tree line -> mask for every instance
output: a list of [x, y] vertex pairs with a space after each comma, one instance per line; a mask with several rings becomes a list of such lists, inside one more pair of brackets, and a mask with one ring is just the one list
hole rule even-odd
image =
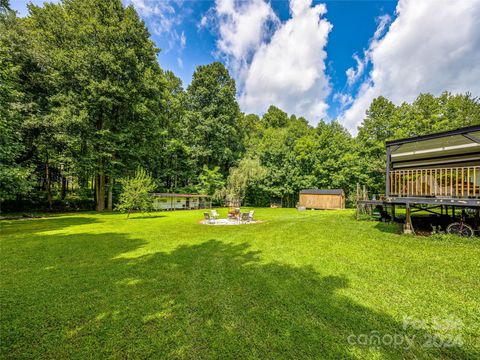
[[286, 113], [272, 104], [262, 116], [242, 113], [237, 102], [235, 81], [221, 62], [198, 66], [186, 90], [175, 74], [160, 67], [157, 58], [158, 51], [144, 23], [132, 6], [124, 6], [120, 0], [67, 0], [41, 7], [29, 4], [29, 16], [20, 19], [9, 7], [8, 1], [0, 0], [0, 201], [18, 203], [23, 199], [52, 208], [56, 203], [94, 206], [97, 211], [112, 210], [121, 190], [122, 179], [133, 176], [138, 168], [144, 169], [154, 180], [153, 189], [159, 192], [198, 192], [259, 206], [268, 206], [272, 201], [294, 207], [300, 190], [306, 188], [341, 188], [351, 195], [357, 183], [366, 184], [373, 192], [380, 193], [384, 190], [385, 152], [384, 141], [391, 139], [419, 135], [480, 123], [480, 101], [470, 94], [420, 94], [414, 102], [397, 106], [384, 97], [378, 97], [372, 102], [355, 138], [337, 121], [321, 121], [312, 127], [307, 119]]

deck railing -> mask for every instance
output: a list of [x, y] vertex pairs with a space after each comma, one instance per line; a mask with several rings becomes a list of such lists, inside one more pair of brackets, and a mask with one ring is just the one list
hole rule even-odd
[[465, 198], [480, 197], [480, 166], [474, 166], [470, 167], [437, 168], [419, 169], [397, 170], [390, 171], [389, 187], [391, 196], [404, 197], [444, 197]]

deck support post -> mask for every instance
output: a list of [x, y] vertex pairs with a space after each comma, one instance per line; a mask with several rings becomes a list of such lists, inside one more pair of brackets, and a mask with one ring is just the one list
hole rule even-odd
[[391, 150], [390, 146], [387, 146], [386, 153], [387, 151], [386, 158], [386, 192], [385, 196], [388, 198], [390, 195], [390, 166]]
[[414, 232], [411, 220], [411, 210], [410, 205], [408, 202], [406, 205], [406, 214], [404, 228], [404, 234], [414, 234]]
[[356, 185], [356, 219], [358, 220], [360, 216], [360, 206], [361, 206], [359, 202], [360, 200], [360, 185], [358, 182]]
[[474, 230], [477, 230], [480, 222], [480, 209], [478, 208], [475, 209], [474, 222]]

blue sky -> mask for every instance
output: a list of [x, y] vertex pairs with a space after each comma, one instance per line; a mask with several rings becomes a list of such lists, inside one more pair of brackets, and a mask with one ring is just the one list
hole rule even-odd
[[[333, 98], [334, 94], [340, 91], [344, 91], [347, 81], [345, 71], [356, 64], [352, 56], [355, 53], [362, 53], [376, 29], [378, 22], [378, 17], [387, 14], [393, 18], [397, 1], [337, 1], [323, 1], [327, 6], [327, 12], [326, 17], [333, 26], [327, 45], [327, 73], [332, 81], [332, 92], [328, 100], [330, 105], [327, 115], [331, 118], [337, 118], [341, 105]], [[184, 33], [186, 41], [184, 49], [177, 42], [172, 48], [171, 43], [171, 35], [156, 34], [152, 26], [153, 21], [150, 17], [146, 17], [146, 22], [150, 27], [154, 41], [163, 50], [158, 57], [162, 67], [173, 71], [181, 78], [185, 87], [190, 83], [192, 75], [198, 65], [204, 64], [223, 59], [217, 53], [216, 42], [218, 38], [217, 29], [210, 27], [199, 28], [200, 21], [215, 5], [215, 1], [197, 1], [169, 2], [175, 10], [175, 14], [182, 19], [175, 28], [178, 34]], [[273, 10], [282, 21], [290, 19], [289, 0], [270, 1]], [[312, 5], [322, 2], [315, 0]]]
[[[480, 96], [480, 35], [474, 30], [480, 28], [480, 2], [469, 0], [450, 1], [438, 0], [361, 1], [275, 0], [202, 0], [122, 0], [127, 4], [133, 4], [149, 29], [153, 40], [161, 50], [159, 61], [162, 67], [173, 71], [187, 87], [197, 66], [219, 60], [226, 64], [237, 83], [239, 103], [243, 111], [261, 113], [272, 103], [289, 112], [305, 116], [313, 125], [321, 118], [328, 120], [339, 119], [353, 134], [363, 118], [366, 108], [375, 96], [384, 95], [396, 103], [411, 101], [421, 92], [439, 93], [443, 91], [462, 92], [468, 91]], [[13, 0], [11, 6], [25, 16], [27, 1]], [[36, 5], [43, 2], [35, 0]]]

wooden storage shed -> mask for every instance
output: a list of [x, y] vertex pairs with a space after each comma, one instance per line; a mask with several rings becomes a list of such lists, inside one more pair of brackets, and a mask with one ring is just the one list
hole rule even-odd
[[308, 189], [300, 191], [298, 207], [303, 207], [309, 209], [345, 209], [345, 195], [342, 189]]

